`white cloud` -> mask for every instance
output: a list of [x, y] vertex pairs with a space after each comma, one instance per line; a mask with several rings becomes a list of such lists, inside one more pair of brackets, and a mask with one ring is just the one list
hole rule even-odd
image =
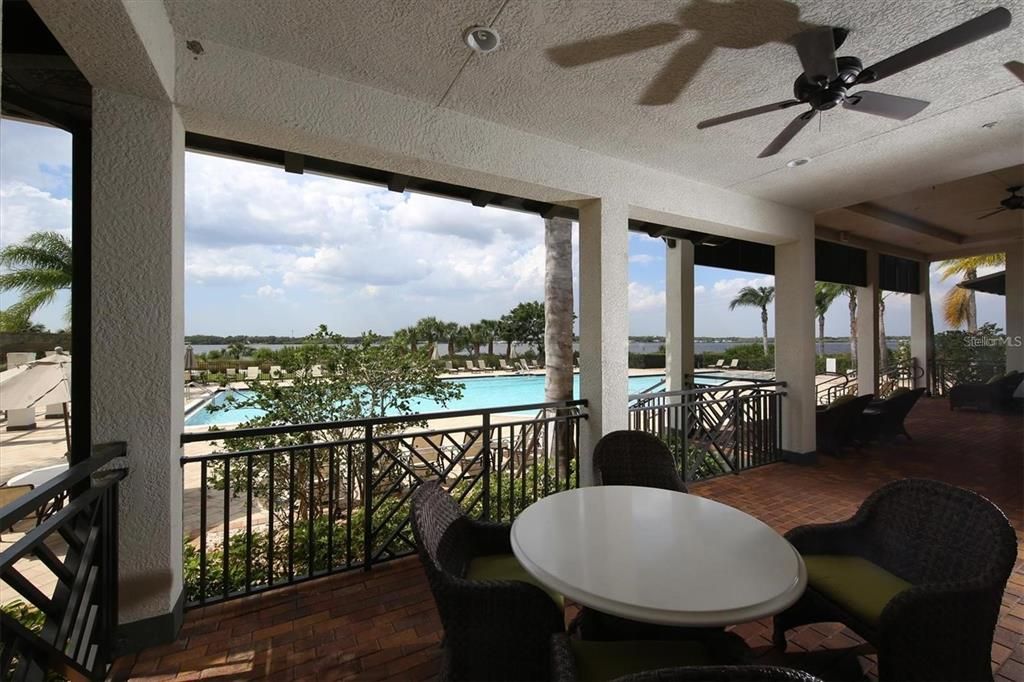
[[[66, 198], [57, 198], [49, 192], [30, 185], [17, 179], [0, 183], [0, 244], [5, 245], [20, 242], [31, 233], [41, 231], [57, 231], [70, 238], [71, 230], [71, 200]], [[5, 148], [4, 155], [9, 154]]]
[[263, 285], [257, 289], [256, 295], [260, 298], [274, 300], [282, 300], [285, 295], [285, 291], [280, 288], [276, 288], [270, 285]]
[[665, 306], [666, 295], [664, 289], [656, 290], [652, 287], [646, 286], [636, 282], [630, 282], [628, 286], [629, 308], [631, 312], [642, 312], [656, 310], [664, 310]]
[[660, 261], [662, 260], [662, 258], [649, 254], [640, 254], [629, 255], [629, 262], [636, 264], [648, 264]]

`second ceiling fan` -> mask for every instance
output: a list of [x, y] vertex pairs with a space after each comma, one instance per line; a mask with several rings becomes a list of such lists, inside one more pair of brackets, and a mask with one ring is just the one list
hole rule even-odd
[[898, 53], [867, 68], [855, 57], [836, 57], [835, 51], [848, 34], [843, 28], [820, 27], [800, 34], [795, 38], [796, 49], [804, 70], [794, 83], [794, 99], [773, 103], [702, 121], [696, 127], [702, 129], [803, 104], [812, 107], [798, 116], [757, 156], [763, 158], [777, 154], [820, 112], [840, 106], [846, 109], [899, 120], [910, 118], [928, 106], [929, 102], [867, 90], [849, 91], [854, 86], [873, 83], [978, 40], [1008, 27], [1011, 21], [1011, 13], [1006, 8], [999, 7]]

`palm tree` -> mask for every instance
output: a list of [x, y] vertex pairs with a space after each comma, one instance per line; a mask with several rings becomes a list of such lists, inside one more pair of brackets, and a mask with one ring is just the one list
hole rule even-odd
[[497, 336], [506, 343], [505, 358], [510, 360], [516, 337], [515, 328], [507, 314], [498, 322]]
[[485, 319], [478, 322], [485, 337], [485, 341], [487, 344], [487, 353], [490, 357], [494, 355], [494, 343], [499, 337], [499, 321]]
[[764, 356], [768, 356], [768, 306], [772, 304], [775, 293], [775, 286], [754, 288], [749, 286], [741, 289], [735, 298], [730, 302], [729, 309], [733, 310], [739, 306], [760, 308], [762, 325], [763, 347]]
[[[545, 219], [545, 277], [544, 322], [545, 401], [573, 400], [573, 323], [574, 319], [572, 249], [572, 222], [564, 218]], [[558, 476], [568, 478], [570, 454], [565, 446], [568, 440], [565, 431], [568, 422], [556, 422], [555, 433], [555, 451]]]
[[476, 358], [480, 358], [480, 350], [482, 345], [488, 342], [489, 338], [493, 339], [493, 336], [489, 336], [488, 331], [482, 323], [471, 323], [468, 327], [464, 327], [465, 339], [472, 348]]
[[825, 356], [825, 317], [832, 304], [839, 295], [838, 285], [826, 282], [816, 282], [815, 287], [815, 313], [817, 318], [819, 331], [819, 355]]
[[425, 317], [417, 321], [415, 325], [411, 328], [417, 337], [429, 347], [431, 356], [433, 356], [438, 341], [443, 338], [441, 326], [442, 324], [436, 317]]
[[[958, 328], [966, 326], [968, 331], [977, 332], [977, 311], [974, 291], [954, 285], [946, 294], [943, 301], [943, 316], [949, 327]], [[978, 268], [989, 266], [1005, 266], [1005, 253], [994, 253], [983, 255], [945, 260], [939, 264], [942, 282], [953, 276], [961, 276], [961, 281], [969, 281], [977, 278]]]
[[462, 333], [462, 326], [455, 322], [439, 322], [438, 327], [438, 331], [440, 338], [445, 339], [447, 343], [447, 356], [454, 357], [455, 353], [459, 346]]
[[[59, 291], [72, 288], [72, 248], [69, 240], [57, 232], [45, 231], [31, 234], [22, 243], [10, 245], [0, 250], [0, 268], [11, 270], [0, 275], [0, 291], [21, 290], [21, 299], [6, 311], [11, 317], [28, 319], [41, 307], [51, 302]], [[69, 302], [65, 315], [68, 321], [71, 317], [71, 308]]]

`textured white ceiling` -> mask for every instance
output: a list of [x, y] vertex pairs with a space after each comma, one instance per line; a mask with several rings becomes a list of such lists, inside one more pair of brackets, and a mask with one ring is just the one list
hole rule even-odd
[[[1002, 1], [1017, 17], [1008, 30], [873, 85], [870, 89], [932, 101], [930, 108], [903, 123], [848, 111], [832, 111], [807, 128], [779, 156], [757, 160], [757, 153], [799, 112], [789, 109], [699, 132], [695, 126], [701, 119], [791, 97], [792, 82], [801, 70], [795, 51], [783, 40], [810, 24], [841, 25], [851, 31], [839, 55], [857, 55], [868, 65], [996, 6], [992, 4], [946, 0], [828, 2], [768, 0], [618, 1], [495, 0], [393, 1], [372, 4], [326, 0], [165, 0], [174, 29], [181, 39], [209, 39], [613, 156], [810, 210], [825, 210], [1024, 162], [1024, 86], [1000, 65], [1020, 57], [1024, 38], [1024, 0]], [[550, 61], [546, 49], [573, 42], [653, 25], [676, 24], [684, 29], [672, 43], [566, 69]], [[670, 75], [693, 74], [687, 88], [672, 105], [645, 106], [638, 103], [664, 66], [674, 59]], [[468, 25], [492, 23], [502, 36], [501, 50], [489, 55], [472, 55], [460, 40]], [[787, 159], [807, 156], [814, 162], [798, 169], [785, 168]], [[672, 26], [634, 35], [633, 42]], [[993, 130], [979, 127], [992, 119], [1000, 122]]]

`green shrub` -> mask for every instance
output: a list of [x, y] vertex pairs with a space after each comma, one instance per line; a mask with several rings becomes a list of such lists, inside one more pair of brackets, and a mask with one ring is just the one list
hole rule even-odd
[[629, 353], [628, 360], [628, 366], [632, 369], [643, 369], [666, 368], [666, 356], [663, 351], [658, 353]]
[[[42, 632], [46, 618], [44, 613], [33, 606], [17, 599], [0, 606], [0, 612], [18, 622], [28, 630], [36, 635]], [[6, 665], [0, 672], [0, 679], [5, 681], [13, 679], [19, 663], [19, 659], [16, 651], [8, 662], [7, 657], [5, 639], [0, 639], [0, 660], [6, 661]], [[49, 682], [58, 682], [66, 678], [52, 672], [48, 672], [45, 679]]]

